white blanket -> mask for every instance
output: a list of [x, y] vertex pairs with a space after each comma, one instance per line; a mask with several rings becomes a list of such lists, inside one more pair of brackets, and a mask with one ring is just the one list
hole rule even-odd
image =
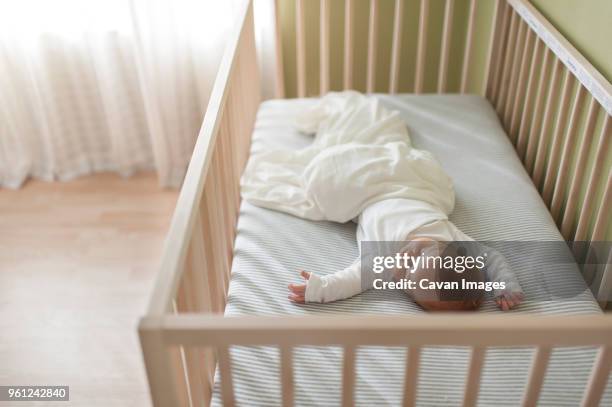
[[328, 93], [312, 108], [304, 112], [295, 123], [302, 132], [316, 133], [312, 144], [302, 150], [273, 150], [252, 154], [241, 180], [243, 198], [255, 205], [283, 212], [306, 219], [346, 222], [356, 217], [370, 204], [386, 199], [397, 198], [421, 200], [434, 206], [447, 215], [452, 212], [454, 205], [454, 192], [452, 183], [439, 164], [429, 152], [412, 148], [406, 125], [397, 112], [385, 109], [375, 97], [367, 97], [356, 92]]

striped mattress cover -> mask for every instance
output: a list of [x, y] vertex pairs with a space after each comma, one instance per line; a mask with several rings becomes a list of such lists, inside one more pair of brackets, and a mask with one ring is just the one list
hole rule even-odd
[[[535, 240], [556, 241], [562, 239], [548, 211], [515, 153], [490, 104], [482, 97], [461, 95], [377, 95], [387, 106], [400, 111], [408, 125], [414, 146], [433, 152], [455, 183], [456, 207], [450, 219], [466, 233], [477, 240]], [[299, 281], [297, 270], [302, 269], [324, 274], [346, 267], [358, 256], [354, 224], [308, 221], [257, 207], [243, 202], [241, 206], [226, 316], [249, 315], [309, 315], [347, 313], [417, 314], [423, 312], [402, 293], [370, 291], [350, 299], [323, 305], [294, 305], [287, 300], [287, 283]], [[342, 349], [331, 347], [301, 347], [294, 350], [295, 404], [301, 406], [340, 406]], [[233, 347], [231, 351], [234, 384], [237, 406], [281, 406], [278, 349], [270, 347]], [[400, 348], [363, 347], [357, 350], [356, 405], [401, 405], [406, 351]], [[417, 404], [425, 406], [460, 405], [469, 355], [468, 348], [430, 347], [422, 351]], [[519, 406], [527, 379], [533, 348], [492, 348], [487, 351], [478, 403], [482, 405]], [[595, 355], [593, 348], [559, 348], [553, 352], [540, 399], [540, 405], [573, 406], [579, 404]], [[269, 100], [260, 106], [253, 136], [252, 152], [275, 147], [301, 148], [310, 142], [310, 137], [296, 132], [291, 124], [296, 113], [313, 103], [314, 99]], [[533, 264], [509, 257], [529, 300], [513, 313], [582, 314], [601, 312], [587, 289], [565, 299], [543, 296], [539, 291], [540, 274], [534, 272]], [[575, 265], [554, 270], [555, 287], [580, 284], [581, 277]], [[500, 313], [490, 300], [478, 312]], [[217, 379], [212, 405], [221, 405], [219, 383]], [[612, 385], [608, 385], [604, 400], [612, 404]]]

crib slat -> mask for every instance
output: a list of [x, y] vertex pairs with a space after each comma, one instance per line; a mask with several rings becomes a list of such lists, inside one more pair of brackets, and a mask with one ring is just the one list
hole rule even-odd
[[346, 407], [350, 407], [354, 405], [354, 394], [355, 372], [355, 348], [352, 346], [345, 346], [343, 355], [342, 392], [342, 406]]
[[[246, 120], [241, 120], [246, 130], [242, 135], [243, 139], [242, 145], [249, 146], [253, 122], [259, 107], [259, 103], [261, 95], [258, 65], [249, 61], [256, 61], [257, 57], [257, 53], [255, 39], [254, 18], [248, 20], [246, 27], [246, 37], [243, 43], [245, 49], [240, 53], [242, 58], [245, 62], [242, 67], [241, 72], [246, 91], [241, 97], [243, 107], [246, 112], [245, 116]], [[250, 148], [242, 148], [243, 160], [241, 162], [239, 174], [241, 174], [243, 167], [250, 152]]]
[[530, 371], [526, 389], [523, 395], [522, 406], [533, 406], [537, 405], [538, 400], [542, 385], [544, 381], [545, 375], [550, 357], [551, 351], [551, 347], [541, 346], [536, 350]]
[[585, 392], [581, 405], [583, 407], [598, 406], [607, 383], [608, 376], [609, 376], [612, 364], [612, 348], [608, 347], [602, 347], [599, 351], [596, 361], [593, 367], [591, 375], [588, 383]]
[[[204, 288], [204, 279], [203, 266], [204, 262], [203, 251], [203, 243], [201, 239], [201, 229], [198, 222], [196, 218], [196, 222], [181, 285], [175, 303], [175, 313], [200, 312], [211, 312], [209, 293]], [[213, 379], [215, 361], [214, 356], [208, 356], [200, 349], [189, 347], [182, 347], [177, 349], [180, 354], [182, 365], [187, 386], [186, 390], [181, 390], [181, 394], [186, 391], [192, 406], [203, 405], [212, 393]]]
[[599, 207], [595, 221], [593, 232], [590, 241], [603, 241], [605, 238], [606, 230], [609, 224], [609, 216], [612, 211], [612, 167], [608, 174], [608, 176], [605, 191]]
[[275, 18], [275, 49], [276, 71], [276, 98], [285, 98], [284, 70], [283, 58], [282, 49], [282, 41], [280, 13], [280, 0], [275, 0], [275, 12], [274, 10]]
[[185, 375], [187, 379], [189, 395], [189, 398], [192, 406], [200, 406], [205, 404], [205, 400], [210, 396], [212, 387], [208, 383], [206, 374], [203, 370], [204, 366], [201, 362], [199, 351], [197, 349], [181, 348], [182, 356], [185, 369]]
[[225, 295], [222, 272], [222, 263], [219, 255], [220, 249], [218, 243], [214, 238], [215, 234], [214, 227], [212, 220], [216, 215], [214, 208], [213, 193], [214, 191], [211, 184], [207, 183], [204, 188], [204, 192], [202, 202], [200, 209], [201, 217], [201, 227], [203, 232], [208, 237], [204, 239], [204, 245], [206, 264], [205, 274], [208, 281], [209, 293], [212, 305], [212, 311], [216, 313], [223, 312], [225, 301]]
[[498, 48], [501, 43], [501, 35], [503, 34], [497, 27], [502, 26], [503, 16], [503, 12], [501, 9], [502, 5], [501, 0], [495, 0], [492, 22], [493, 22], [490, 35], [487, 53], [487, 59], [485, 65], [485, 72], [483, 76], [484, 80], [483, 88], [484, 90], [484, 96], [488, 99], [493, 101], [494, 99], [492, 94], [492, 90], [494, 86], [494, 75], [496, 63], [499, 54], [499, 50]]
[[190, 384], [187, 379], [188, 375], [184, 357], [183, 348], [179, 346], [174, 346], [167, 349], [175, 379], [174, 382], [177, 388], [177, 394], [179, 405], [188, 406], [191, 400], [191, 393]]
[[233, 383], [231, 363], [231, 358], [228, 347], [224, 346], [217, 349], [219, 362], [219, 367], [221, 379], [221, 392], [224, 407], [231, 407], [235, 405]]
[[[242, 58], [238, 58], [237, 62], [237, 66], [230, 82], [230, 86], [227, 104], [223, 112], [224, 120], [226, 123], [226, 128], [230, 133], [234, 134], [234, 140], [241, 142], [244, 125], [242, 118], [246, 114], [244, 100], [244, 95], [239, 94], [246, 88], [244, 73], [242, 71]], [[237, 159], [235, 165], [235, 169], [238, 174], [241, 171], [240, 164], [244, 158], [244, 153], [238, 148], [233, 148]], [[240, 144], [236, 143], [233, 147], [236, 147]]]
[[452, 28], [452, 21], [454, 6], [454, 0], [446, 0], [445, 6], [442, 38], [441, 51], [439, 66], [437, 93], [443, 93], [446, 91], [447, 81], [447, 76], [449, 61], [450, 44]]
[[493, 100], [495, 106], [497, 106], [499, 102], [499, 92], [501, 87], [501, 83], [503, 75], [503, 70], [505, 59], [505, 55], [507, 51], [507, 47], [506, 45], [509, 38], [509, 30], [508, 28], [510, 23], [512, 11], [511, 7], [507, 1], [499, 0], [503, 2], [503, 7], [504, 7], [502, 19], [502, 27], [499, 34], [500, 36], [496, 52], [493, 77], [494, 78], [491, 85], [491, 100]]
[[427, 30], [429, 10], [429, 0], [421, 0], [420, 5], [419, 32], [418, 37], [417, 58], [415, 76], [415, 83], [414, 92], [418, 94], [423, 92], [423, 85], [424, 80], [426, 51], [427, 43]]
[[524, 99], [525, 95], [528, 91], [528, 85], [530, 84], [527, 77], [528, 66], [531, 66], [530, 73], [534, 70], [535, 61], [528, 62], [529, 56], [533, 51], [535, 35], [527, 26], [527, 37], [526, 42], [521, 59], [519, 76], [516, 85], [518, 88], [511, 111], [510, 120], [510, 136], [512, 140], [517, 140], [518, 136], [517, 132], [519, 124], [519, 114], [521, 107], [525, 107], [525, 104], [529, 102]]
[[498, 84], [498, 97], [496, 109], [501, 118], [504, 111], [507, 92], [510, 85], [509, 83], [511, 66], [513, 63], [513, 54], [517, 37], [518, 18], [514, 10], [511, 10], [510, 27], [507, 41], [505, 45], [505, 53], [502, 62], [503, 67], [501, 77], [501, 79]]
[[421, 348], [417, 346], [411, 346], [408, 350], [405, 372], [404, 384], [403, 405], [405, 407], [410, 407], [415, 406], [418, 387], [418, 378], [420, 359]]
[[[510, 82], [506, 85], [509, 87], [504, 104], [503, 115], [503, 122], [506, 130], [509, 132], [510, 128], [511, 110], [514, 104], [514, 100], [516, 96], [516, 92], [518, 85], [518, 78], [520, 67], [520, 57], [521, 52], [525, 47], [525, 40], [527, 27], [526, 23], [519, 21], [518, 26], [518, 37], [514, 47], [512, 63], [510, 74]], [[512, 137], [511, 133], [509, 137]]]
[[536, 90], [536, 67], [542, 66], [542, 55], [543, 43], [535, 38], [534, 52], [530, 67], [528, 78], [525, 101], [525, 105], [522, 111], [519, 122], [519, 126], [517, 138], [517, 149], [519, 157], [523, 158], [525, 154], [527, 130], [528, 124], [532, 118], [536, 121], [536, 117], [532, 115], [532, 110], [535, 99], [539, 96]]
[[344, 89], [347, 90], [352, 89], [353, 85], [353, 15], [354, 11], [353, 0], [345, 0], [345, 21], [344, 44]]
[[553, 72], [548, 94], [546, 101], [546, 107], [543, 122], [538, 141], [532, 177], [535, 185], [539, 187], [543, 174], [545, 157], [547, 150], [546, 146], [551, 133], [550, 129], [554, 115], [554, 107], [557, 102], [557, 96], [563, 68], [561, 61], [555, 58], [555, 66]]
[[589, 226], [590, 216], [592, 209], [598, 182], [598, 178], [602, 171], [606, 155], [610, 147], [610, 135], [611, 123], [610, 116], [606, 114], [604, 123], [601, 132], [594, 163], [589, 176], [588, 186], [578, 220], [578, 224], [574, 240], [579, 241], [585, 240]]
[[573, 172], [573, 177], [571, 183], [566, 206], [563, 216], [561, 230], [562, 234], [566, 240], [571, 240], [570, 234], [575, 222], [575, 213], [586, 167], [587, 165], [589, 151], [593, 140], [595, 127], [599, 110], [599, 105], [596, 99], [591, 96], [591, 99], [587, 115], [586, 123], [584, 127], [583, 138], [579, 150], [576, 166]]
[[281, 370], [282, 398], [284, 407], [290, 407], [294, 405], [294, 388], [292, 348], [290, 347], [280, 347], [281, 364], [280, 362]]
[[574, 150], [578, 133], [580, 118], [584, 105], [584, 101], [586, 94], [586, 89], [579, 84], [577, 93], [569, 122], [561, 156], [558, 173], [553, 192], [551, 208], [551, 213], [554, 219], [558, 221], [562, 203], [565, 195], [569, 170], [572, 157], [572, 151]]
[[[201, 349], [190, 347], [183, 348], [183, 354], [186, 376], [189, 384], [190, 398], [193, 406], [200, 406], [205, 404], [205, 400], [208, 400], [212, 393], [213, 389], [213, 378], [216, 365], [215, 355], [208, 349]], [[188, 310], [188, 312], [198, 312], [197, 308]], [[210, 312], [205, 310], [203, 312]], [[208, 294], [202, 294], [205, 296]]]
[[214, 212], [214, 216], [211, 220], [213, 227], [211, 236], [217, 244], [217, 251], [215, 255], [218, 259], [219, 266], [217, 270], [223, 282], [224, 298], [226, 297], [229, 287], [229, 278], [231, 254], [230, 242], [228, 238], [226, 213], [227, 209], [224, 197], [224, 185], [218, 158], [219, 146], [218, 144], [212, 160], [207, 183], [212, 183]]
[[597, 294], [596, 298], [602, 310], [605, 310], [610, 299], [612, 294], [612, 250], [610, 250], [606, 264]]
[[464, 53], [463, 60], [462, 75], [460, 93], [466, 93], [467, 87], [469, 69], [471, 57], [473, 46], [473, 37], [475, 21], [476, 9], [477, 4], [475, 0], [470, 0], [468, 26], [466, 36]]
[[304, 0], [296, 0], [296, 32], [297, 48], [296, 46], [297, 54], [297, 69], [298, 91], [298, 97], [306, 97], [306, 65], [305, 22], [304, 20], [305, 8]]
[[240, 192], [239, 179], [242, 168], [239, 157], [239, 149], [235, 148], [237, 136], [232, 129], [233, 127], [228, 115], [224, 115], [222, 123], [222, 127], [227, 139], [227, 147], [226, 151], [228, 155], [225, 161], [229, 169], [231, 180], [231, 191], [234, 209], [233, 226], [235, 228], [240, 201]]
[[[534, 113], [528, 133], [524, 136], [527, 140], [522, 144], [527, 143], [524, 162], [528, 173], [531, 173], [534, 164], [536, 149], [538, 143], [543, 120], [542, 118], [545, 107], [545, 103], [547, 95], [546, 87], [548, 83], [553, 59], [552, 51], [545, 47], [545, 53], [544, 62], [541, 68], [538, 86], [536, 104]], [[519, 139], [519, 152], [522, 146]]]
[[466, 383], [466, 386], [462, 406], [475, 406], [477, 401], [479, 390], [481, 373], [485, 355], [485, 348], [477, 346], [472, 349], [472, 351]]
[[189, 376], [195, 375], [196, 377], [191, 387], [192, 406], [204, 406], [210, 398], [213, 392], [214, 386], [214, 374], [216, 366], [216, 359], [214, 353], [210, 352], [210, 349], [186, 348], [185, 355], [188, 365]]
[[398, 92], [399, 74], [401, 51], [402, 28], [403, 16], [403, 8], [404, 0], [395, 0], [394, 24], [393, 33], [393, 39], [392, 50], [390, 78], [389, 93], [394, 94]]
[[234, 231], [238, 209], [235, 202], [231, 185], [236, 182], [231, 169], [230, 151], [228, 151], [230, 147], [228, 144], [229, 139], [226, 126], [221, 126], [221, 130], [218, 136], [218, 144], [216, 153], [217, 157], [216, 163], [218, 172], [220, 176], [221, 188], [220, 198], [221, 198], [223, 207], [224, 223], [223, 235], [227, 245], [226, 255], [228, 256], [228, 262], [230, 267], [233, 255]]
[[[552, 192], [554, 181], [553, 177], [559, 161], [562, 144], [561, 142], [567, 121], [568, 113], [570, 105], [572, 91], [574, 83], [574, 77], [567, 69], [563, 87], [560, 105], [552, 141], [551, 151], [547, 162], [542, 196], [547, 205], [551, 204]], [[536, 183], [536, 186], [540, 184]]]
[[367, 77], [367, 92], [372, 94], [375, 90], [376, 63], [377, 53], [378, 13], [378, 0], [370, 0], [369, 32], [368, 37], [368, 54]]
[[[187, 362], [185, 356], [184, 348], [181, 346], [173, 346], [168, 348], [168, 354], [172, 366], [172, 370], [175, 378], [175, 383], [178, 389], [177, 394], [179, 401], [179, 405], [188, 406], [194, 399], [191, 386], [195, 376], [191, 375], [190, 374]], [[177, 315], [179, 311], [179, 308], [185, 304], [179, 304], [180, 301], [173, 300], [172, 303], [172, 312]], [[181, 285], [183, 286], [179, 288], [179, 297], [183, 296], [180, 291], [184, 290], [184, 284]]]
[[320, 3], [320, 91], [321, 97], [329, 91], [329, 77], [330, 67], [329, 62], [330, 54], [329, 56], [330, 48], [329, 28], [330, 20], [329, 0], [321, 0]]
[[190, 246], [188, 270], [191, 274], [193, 278], [191, 282], [191, 287], [195, 301], [195, 309], [191, 311], [210, 312], [214, 309], [210, 296], [210, 287], [209, 283], [205, 277], [206, 273], [206, 258], [204, 238], [201, 226], [202, 221], [200, 211], [198, 212], [192, 234], [191, 248]]

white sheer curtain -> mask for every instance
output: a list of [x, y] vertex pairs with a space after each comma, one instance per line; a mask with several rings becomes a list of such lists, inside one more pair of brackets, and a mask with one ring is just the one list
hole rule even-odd
[[198, 132], [228, 31], [232, 27], [239, 0], [0, 0], [0, 187], [17, 188], [29, 177], [47, 180], [66, 180], [85, 173], [110, 170], [127, 175], [141, 169], [157, 169], [162, 186], [180, 185]]

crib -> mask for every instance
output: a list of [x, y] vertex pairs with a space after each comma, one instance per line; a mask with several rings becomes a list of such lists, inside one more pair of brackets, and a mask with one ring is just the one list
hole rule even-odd
[[[240, 203], [239, 178], [248, 158], [251, 135], [261, 100], [251, 1], [242, 9], [223, 56], [207, 110], [167, 236], [161, 266], [146, 315], [140, 320], [139, 333], [153, 405], [158, 406], [209, 406], [216, 380], [220, 380], [220, 391], [224, 406], [236, 405], [230, 348], [234, 346], [276, 346], [280, 353], [279, 374], [283, 406], [294, 405], [293, 348], [306, 345], [342, 347], [341, 394], [342, 406], [354, 405], [356, 350], [361, 346], [394, 346], [407, 348], [402, 405], [415, 405], [422, 348], [427, 346], [448, 345], [471, 348], [461, 401], [467, 407], [477, 404], [485, 354], [489, 347], [518, 346], [536, 348], [520, 403], [525, 406], [537, 405], [553, 348], [585, 345], [599, 348], [581, 397], [583, 406], [597, 406], [606, 388], [612, 364], [612, 316], [606, 314], [545, 316], [537, 315], [452, 315], [402, 316], [360, 315], [224, 317]], [[610, 117], [612, 113], [612, 86], [527, 0], [495, 0], [491, 32], [480, 32], [474, 21], [483, 1], [469, 0], [459, 79], [456, 89], [449, 89], [449, 73], [454, 0], [444, 1], [439, 59], [427, 58], [428, 26], [440, 23], [431, 19], [429, 0], [419, 0], [417, 52], [412, 60], [414, 77], [412, 93], [467, 91], [476, 37], [488, 36], [486, 63], [480, 92], [493, 105], [505, 130], [561, 232], [567, 241], [608, 241], [612, 192]], [[296, 29], [295, 40], [298, 97], [314, 96], [312, 82], [308, 82], [305, 12], [306, 0], [295, 0]], [[319, 94], [330, 91], [330, 0], [319, 0]], [[398, 93], [401, 73], [404, 0], [394, 0], [388, 92]], [[378, 91], [376, 68], [380, 0], [370, 0], [365, 89], [368, 93]], [[354, 0], [344, 0], [344, 21], [343, 88], [354, 89]], [[276, 27], [277, 98], [285, 98], [283, 30], [277, 12]], [[595, 296], [604, 309], [612, 287], [612, 261], [609, 257]], [[426, 88], [426, 72], [437, 71], [435, 89]]]

